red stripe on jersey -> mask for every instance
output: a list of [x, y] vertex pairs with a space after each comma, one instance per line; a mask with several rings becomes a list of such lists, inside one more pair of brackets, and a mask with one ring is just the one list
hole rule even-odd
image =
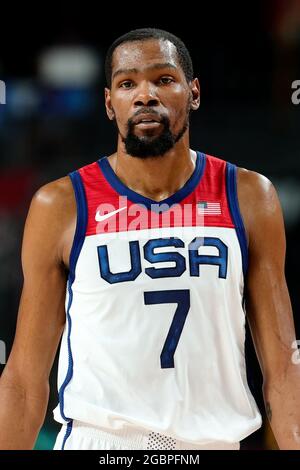
[[[198, 226], [209, 226], [234, 228], [227, 201], [225, 172], [226, 168], [226, 162], [215, 157], [206, 155], [206, 162], [203, 175], [195, 188], [188, 196], [165, 211], [158, 213], [139, 203], [134, 203], [128, 198], [118, 193], [106, 179], [97, 162], [92, 163], [83, 167], [78, 170], [84, 185], [86, 196], [88, 215], [88, 220], [86, 236], [102, 233], [167, 227]], [[199, 203], [207, 203], [220, 205], [221, 213], [208, 212], [199, 210]]]

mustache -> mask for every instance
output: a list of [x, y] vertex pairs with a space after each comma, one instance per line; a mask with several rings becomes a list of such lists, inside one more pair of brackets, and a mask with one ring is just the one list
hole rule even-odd
[[165, 126], [169, 124], [169, 119], [166, 115], [158, 113], [155, 109], [147, 107], [143, 107], [138, 110], [132, 117], [128, 119], [127, 124], [128, 122], [128, 129], [131, 130], [134, 126], [134, 119], [138, 117], [139, 115], [144, 114], [142, 115], [150, 114], [157, 117], [160, 122]]
[[129, 119], [133, 119], [137, 117], [141, 114], [150, 114], [154, 115], [158, 117], [160, 117], [160, 115], [155, 109], [147, 107], [142, 107], [144, 108], [141, 108]]

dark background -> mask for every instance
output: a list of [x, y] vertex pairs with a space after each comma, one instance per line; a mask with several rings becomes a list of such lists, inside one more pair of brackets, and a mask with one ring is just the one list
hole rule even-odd
[[[161, 5], [154, 3], [112, 5], [92, 10], [89, 5], [75, 4], [66, 13], [45, 3], [44, 10], [31, 14], [18, 12], [19, 22], [15, 17], [5, 25], [3, 19], [0, 37], [0, 79], [6, 83], [6, 105], [0, 105], [0, 339], [6, 343], [7, 357], [11, 348], [23, 279], [20, 258], [23, 228], [31, 197], [38, 187], [115, 150], [116, 135], [105, 114], [103, 94], [104, 81], [103, 66], [105, 51], [115, 38], [131, 29], [142, 27], [158, 27], [168, 30], [183, 39], [190, 51], [194, 64], [195, 76], [199, 76], [202, 93], [200, 110], [191, 117], [191, 143], [192, 147], [261, 173], [270, 178], [278, 190], [284, 212], [287, 236], [286, 274], [294, 311], [298, 338], [300, 329], [299, 312], [299, 278], [297, 270], [300, 259], [297, 243], [300, 235], [300, 144], [299, 140], [300, 108], [291, 102], [292, 82], [300, 78], [300, 0], [274, 0], [257, 2], [219, 2], [209, 5], [205, 2], [170, 7], [170, 11], [161, 11]], [[51, 448], [57, 429], [50, 413], [57, 401], [55, 365], [51, 378], [51, 394], [47, 418], [38, 440], [36, 448]], [[247, 344], [247, 358], [250, 368], [249, 383], [261, 409], [261, 377], [252, 347]], [[267, 425], [244, 441], [243, 448], [258, 449], [274, 448], [274, 443]], [[56, 71], [52, 77], [48, 69]]]

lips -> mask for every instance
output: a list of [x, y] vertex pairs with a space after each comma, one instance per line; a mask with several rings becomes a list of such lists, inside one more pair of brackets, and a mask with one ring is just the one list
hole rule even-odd
[[156, 123], [160, 123], [161, 122], [158, 116], [157, 115], [147, 114], [141, 114], [134, 119], [133, 118], [133, 122], [135, 125], [143, 123], [146, 124]]

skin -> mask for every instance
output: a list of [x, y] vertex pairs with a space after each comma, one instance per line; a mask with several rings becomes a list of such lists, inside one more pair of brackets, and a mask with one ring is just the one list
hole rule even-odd
[[[118, 176], [128, 187], [152, 199], [159, 201], [169, 196], [183, 186], [194, 170], [195, 155], [191, 155], [189, 147], [189, 135], [186, 131], [183, 137], [163, 158], [144, 159], [128, 157], [120, 135], [126, 135], [127, 122], [141, 107], [150, 107], [160, 114], [164, 114], [169, 117], [172, 131], [175, 135], [180, 131], [185, 121], [187, 104], [190, 99], [192, 111], [198, 109], [200, 102], [199, 82], [196, 78], [189, 85], [182, 70], [178, 65], [176, 50], [173, 44], [164, 41], [150, 40], [142, 43], [136, 42], [123, 44], [116, 49], [113, 58], [112, 84], [110, 90], [105, 88], [105, 101], [107, 114], [110, 120], [116, 119], [119, 131], [117, 152], [109, 157], [110, 164]], [[135, 132], [139, 136], [143, 135], [143, 131], [137, 128]], [[158, 134], [162, 129], [154, 129], [153, 134]], [[160, 68], [163, 64], [169, 64], [173, 66]], [[124, 72], [132, 69], [137, 69], [137, 72]]]
[[[65, 321], [65, 292], [70, 253], [76, 227], [76, 206], [73, 189], [69, 177], [65, 177], [41, 187], [33, 197], [26, 222], [22, 250], [22, 264], [24, 276], [24, 285], [20, 303], [16, 335], [11, 354], [0, 381], [0, 449], [28, 449], [32, 448], [44, 420], [49, 392], [48, 379]], [[279, 201], [275, 190], [270, 181], [255, 172], [238, 169], [238, 199], [247, 234], [249, 249], [249, 269], [246, 281], [246, 304], [248, 317], [254, 342], [264, 379], [263, 389], [267, 411], [274, 434], [281, 449], [300, 449], [300, 410], [299, 403], [300, 381], [299, 366], [292, 364], [291, 357], [293, 351], [291, 347], [295, 334], [291, 307], [284, 274], [285, 242], [283, 219]], [[184, 124], [186, 105], [189, 101], [193, 111], [198, 108], [200, 100], [199, 84], [197, 78], [188, 84], [178, 62], [174, 46], [168, 42], [152, 40], [142, 42], [126, 43], [116, 48], [113, 59], [113, 77], [111, 89], [105, 89], [105, 104], [109, 119], [116, 119], [121, 135], [126, 134], [126, 122], [141, 107], [150, 106], [169, 117], [172, 132], [176, 133]], [[164, 157], [143, 160], [127, 156], [122, 139], [118, 136], [117, 151], [109, 157], [109, 162], [120, 179], [133, 190], [158, 201], [169, 196], [182, 187], [194, 170], [195, 154], [189, 147], [189, 130]], [[159, 126], [150, 129], [136, 128], [135, 132], [150, 137], [161, 131]], [[153, 68], [153, 64], [172, 64], [163, 68]], [[129, 72], [116, 73], [123, 69], [134, 69]]]

